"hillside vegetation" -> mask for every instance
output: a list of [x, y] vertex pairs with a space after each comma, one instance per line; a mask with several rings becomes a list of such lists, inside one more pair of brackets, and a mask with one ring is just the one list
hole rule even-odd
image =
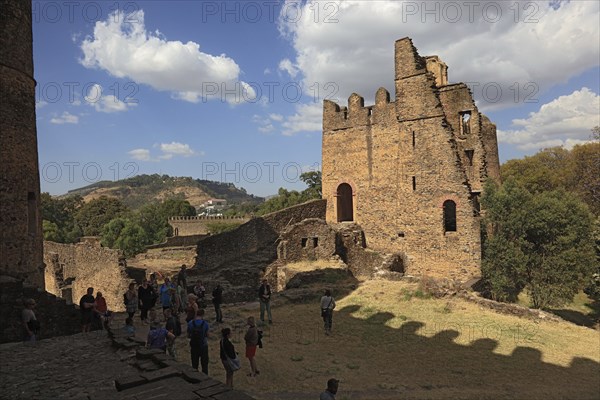
[[197, 207], [210, 198], [219, 198], [226, 199], [228, 203], [239, 204], [247, 203], [256, 204], [262, 202], [262, 198], [247, 193], [244, 188], [237, 188], [234, 184], [196, 179], [189, 177], [173, 177], [166, 175], [152, 174], [154, 175], [140, 175], [117, 181], [102, 181], [77, 189], [72, 190], [60, 197], [75, 196], [81, 196], [84, 202], [104, 196], [116, 198], [129, 208], [135, 210], [148, 203], [175, 198], [188, 201], [192, 206]]

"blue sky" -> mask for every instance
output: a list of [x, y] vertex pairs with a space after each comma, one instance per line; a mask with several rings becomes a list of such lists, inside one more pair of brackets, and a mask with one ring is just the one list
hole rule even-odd
[[501, 161], [534, 153], [540, 148], [557, 145], [571, 146], [588, 140], [592, 126], [600, 125], [600, 62], [599, 1], [496, 1], [466, 2], [364, 1], [278, 2], [272, 1], [218, 2], [207, 1], [89, 2], [33, 1], [33, 21], [38, 140], [42, 190], [57, 194], [101, 180], [112, 180], [142, 173], [156, 173], [232, 182], [257, 195], [273, 195], [279, 187], [302, 188], [298, 173], [319, 167], [321, 155], [321, 110], [323, 98], [337, 99], [343, 106], [352, 92], [360, 93], [370, 105], [378, 87], [384, 86], [393, 94], [393, 41], [409, 35], [422, 56], [436, 54], [449, 65], [449, 82], [469, 82], [480, 109], [498, 125]]

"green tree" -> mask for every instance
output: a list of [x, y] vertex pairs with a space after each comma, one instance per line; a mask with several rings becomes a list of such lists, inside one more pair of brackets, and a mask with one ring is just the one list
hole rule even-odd
[[126, 257], [131, 257], [144, 251], [146, 246], [149, 244], [149, 239], [144, 229], [134, 220], [118, 217], [105, 224], [102, 231], [102, 244], [108, 247], [121, 249]]
[[592, 236], [593, 226], [593, 217], [586, 205], [573, 195], [562, 190], [550, 191], [532, 194], [521, 186], [513, 179], [509, 179], [498, 189], [490, 181], [486, 186], [482, 202], [486, 215], [484, 222], [489, 237], [484, 241], [484, 258], [482, 264], [482, 275], [486, 288], [494, 299], [513, 301], [523, 289], [527, 289], [534, 307], [541, 308], [560, 304], [572, 299], [574, 295], [591, 277], [596, 260]]
[[[46, 240], [50, 240], [65, 243], [72, 243], [77, 242], [82, 235], [82, 232], [75, 219], [75, 214], [83, 204], [83, 200], [81, 196], [76, 195], [58, 198], [53, 197], [48, 193], [41, 193], [41, 212], [43, 221], [48, 222], [43, 225], [43, 229]], [[46, 236], [46, 229], [50, 230]]]
[[302, 192], [306, 200], [315, 199], [320, 199], [322, 196], [322, 175], [321, 171], [309, 171], [301, 174], [300, 179], [309, 187]]
[[62, 242], [61, 232], [57, 224], [44, 219], [42, 222], [44, 240], [56, 242]]
[[103, 226], [116, 217], [127, 216], [129, 212], [127, 208], [118, 199], [105, 196], [101, 196], [86, 203], [79, 208], [75, 214], [75, 219], [77, 223], [81, 228], [85, 236], [96, 236], [101, 234]]

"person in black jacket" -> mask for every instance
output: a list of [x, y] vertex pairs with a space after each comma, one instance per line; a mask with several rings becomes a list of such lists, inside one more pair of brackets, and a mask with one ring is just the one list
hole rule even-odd
[[233, 360], [237, 358], [237, 354], [234, 346], [230, 339], [231, 337], [231, 328], [225, 328], [221, 330], [222, 335], [222, 339], [220, 343], [220, 358], [222, 362], [226, 372], [226, 385], [233, 388], [233, 379], [234, 371], [231, 366], [227, 359], [228, 358]]
[[138, 298], [140, 303], [141, 317], [142, 322], [146, 324], [148, 316], [148, 311], [153, 307], [157, 297], [155, 293], [153, 288], [146, 279], [143, 279], [142, 284], [138, 289]]

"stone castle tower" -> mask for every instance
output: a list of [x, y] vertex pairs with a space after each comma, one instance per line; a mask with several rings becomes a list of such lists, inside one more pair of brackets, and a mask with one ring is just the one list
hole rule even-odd
[[323, 196], [327, 201], [326, 220], [330, 223], [356, 222], [363, 229], [367, 247], [383, 252], [402, 254], [407, 274], [457, 278], [463, 280], [479, 275], [481, 256], [481, 241], [479, 214], [479, 198], [486, 178], [499, 179], [499, 163], [495, 125], [477, 109], [470, 92], [465, 83], [448, 84], [447, 67], [437, 56], [421, 57], [408, 37], [395, 42], [395, 101], [390, 101], [390, 94], [382, 87], [376, 92], [375, 105], [365, 107], [363, 98], [355, 93], [350, 96], [347, 109], [325, 99], [323, 117], [322, 170]]
[[40, 210], [40, 190], [35, 109], [35, 82], [33, 74], [32, 27], [32, 1], [18, 0], [1, 0], [0, 5], [0, 99], [0, 226], [1, 234], [0, 257], [0, 274], [22, 279], [44, 288], [44, 268], [42, 250], [42, 234]]

